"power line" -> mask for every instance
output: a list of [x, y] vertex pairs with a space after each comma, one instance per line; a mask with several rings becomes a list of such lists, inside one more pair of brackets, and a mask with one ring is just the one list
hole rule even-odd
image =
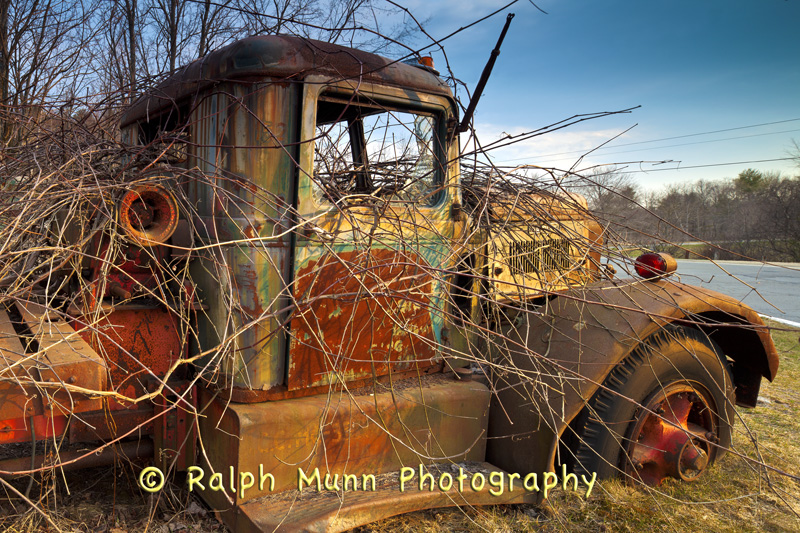
[[[733, 162], [708, 164], [702, 165], [682, 166], [670, 168], [657, 168], [646, 170], [625, 170], [626, 173], [647, 173], [661, 171], [670, 171], [690, 169], [714, 167], [747, 164], [768, 162], [785, 161], [793, 160], [796, 158], [790, 157], [782, 158], [760, 160], [756, 160]], [[640, 164], [644, 162], [628, 162], [624, 163], [617, 163], [621, 165], [636, 164]]]
[[[704, 144], [734, 140], [773, 135], [800, 131], [800, 129], [793, 129], [791, 130], [784, 130], [776, 132], [772, 132], [739, 136], [731, 137], [726, 138], [675, 144], [648, 148], [642, 148], [631, 150], [626, 150], [615, 152], [605, 152], [602, 156], [614, 155], [651, 150], [657, 150], [674, 147], [689, 146], [700, 144]], [[537, 155], [536, 160], [541, 163], [546, 162], [555, 162], [567, 160], [571, 160], [573, 158], [545, 159], [540, 159]], [[531, 158], [519, 158], [510, 160], [503, 160], [504, 164], [506, 162], [523, 160]]]

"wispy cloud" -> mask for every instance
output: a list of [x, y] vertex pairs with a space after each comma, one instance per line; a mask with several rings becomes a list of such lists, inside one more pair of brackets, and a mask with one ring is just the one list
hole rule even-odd
[[[621, 131], [608, 129], [569, 131], [556, 131], [514, 142], [514, 137], [521, 136], [531, 130], [520, 127], [504, 127], [500, 125], [480, 122], [476, 127], [477, 134], [482, 145], [486, 146], [497, 142], [498, 147], [490, 152], [492, 159], [499, 165], [515, 165], [530, 164], [568, 168], [585, 154], [589, 152], [618, 135]], [[602, 164], [607, 162], [600, 156], [584, 160], [583, 164]], [[623, 137], [628, 140], [633, 137]]]

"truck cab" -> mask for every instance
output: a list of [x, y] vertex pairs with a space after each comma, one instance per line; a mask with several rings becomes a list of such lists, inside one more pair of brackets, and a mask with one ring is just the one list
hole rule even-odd
[[[234, 337], [218, 379], [230, 388], [256, 391], [264, 397], [401, 372], [421, 370], [442, 363], [435, 347], [441, 343], [446, 299], [440, 271], [450, 270], [458, 260], [449, 243], [464, 233], [465, 223], [452, 217], [453, 206], [460, 203], [457, 144], [448, 140], [456, 106], [445, 84], [428, 70], [294, 37], [247, 39], [194, 64], [164, 83], [163, 98], [150, 95], [128, 112], [123, 129], [131, 143], [165, 142], [165, 126], [181, 129], [171, 140], [184, 145], [186, 169], [203, 172], [208, 179], [177, 181], [192, 205], [191, 221], [197, 243], [215, 245], [214, 253], [199, 257], [193, 270], [200, 295], [209, 309], [200, 318], [200, 345], [206, 349]], [[218, 264], [225, 264], [227, 272], [214, 272]]]

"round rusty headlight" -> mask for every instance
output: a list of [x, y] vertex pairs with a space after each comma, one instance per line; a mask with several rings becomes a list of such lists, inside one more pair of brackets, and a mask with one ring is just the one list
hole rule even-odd
[[178, 205], [172, 194], [165, 187], [158, 185], [136, 185], [124, 194], [120, 201], [119, 210], [120, 224], [128, 236], [141, 246], [153, 246], [165, 243], [175, 231], [178, 221]]

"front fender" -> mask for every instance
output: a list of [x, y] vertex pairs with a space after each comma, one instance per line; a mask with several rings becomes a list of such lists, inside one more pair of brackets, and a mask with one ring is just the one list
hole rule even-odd
[[617, 280], [600, 282], [561, 293], [536, 312], [522, 312], [499, 329], [490, 343], [490, 357], [495, 369], [493, 383], [496, 392], [490, 415], [488, 460], [506, 470], [517, 472], [551, 471], [554, 467], [558, 440], [571, 421], [577, 416], [614, 367], [645, 339], [667, 324], [675, 323], [702, 330], [717, 343], [732, 361], [733, 377], [739, 405], [755, 407], [761, 376], [772, 380], [777, 372], [779, 358], [768, 330], [755, 311], [726, 295], [665, 279], [657, 281]]

